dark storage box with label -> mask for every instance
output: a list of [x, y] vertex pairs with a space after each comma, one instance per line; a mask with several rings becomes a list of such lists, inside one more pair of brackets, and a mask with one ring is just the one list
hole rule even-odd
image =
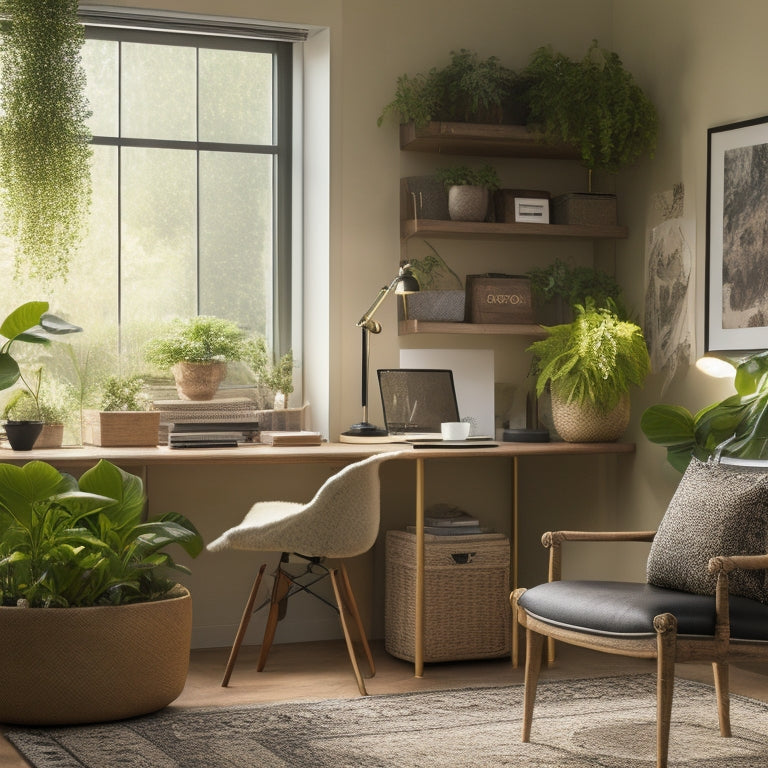
[[[494, 658], [507, 655], [510, 651], [510, 542], [503, 534], [440, 536], [425, 534], [424, 613], [424, 662], [437, 662], [466, 659]], [[415, 640], [416, 534], [404, 531], [388, 531], [386, 535], [385, 594], [385, 649], [394, 656], [410, 661], [415, 659]]]
[[583, 193], [569, 193], [554, 198], [551, 205], [552, 223], [556, 224], [577, 225], [612, 226], [617, 224], [617, 203], [616, 196], [611, 194]]
[[530, 279], [524, 276], [489, 274], [483, 275], [466, 275], [466, 322], [492, 324], [530, 324], [535, 322], [532, 304]]

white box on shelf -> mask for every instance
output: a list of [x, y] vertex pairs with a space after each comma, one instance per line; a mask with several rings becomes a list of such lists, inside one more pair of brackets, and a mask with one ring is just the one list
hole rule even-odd
[[515, 198], [514, 202], [515, 218], [515, 222], [549, 223], [549, 200], [542, 198]]

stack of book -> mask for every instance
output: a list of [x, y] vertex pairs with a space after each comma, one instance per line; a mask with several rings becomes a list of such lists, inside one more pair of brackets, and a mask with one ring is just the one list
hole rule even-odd
[[303, 446], [320, 445], [322, 442], [322, 434], [319, 432], [302, 430], [300, 431], [276, 431], [269, 430], [260, 432], [260, 442], [264, 444], [279, 446], [290, 446], [288, 445]]
[[168, 444], [171, 449], [188, 448], [235, 447], [242, 443], [253, 443], [257, 441], [259, 427], [258, 422], [238, 421], [234, 422], [208, 422], [204, 423], [192, 422], [177, 422], [169, 425], [168, 438]]
[[[424, 520], [424, 532], [427, 534], [444, 536], [473, 535], [492, 532], [492, 530], [481, 526], [478, 520], [460, 509], [439, 504], [438, 507], [427, 511]], [[415, 526], [408, 526], [407, 531], [415, 532]]]
[[[260, 422], [253, 401], [248, 398], [237, 398], [217, 399], [205, 401], [165, 400], [154, 401], [153, 409], [161, 412], [158, 444], [169, 444], [170, 425], [189, 424], [208, 425], [197, 431], [212, 431], [208, 426], [230, 425], [243, 422], [247, 423]], [[241, 431], [239, 424], [223, 431]]]

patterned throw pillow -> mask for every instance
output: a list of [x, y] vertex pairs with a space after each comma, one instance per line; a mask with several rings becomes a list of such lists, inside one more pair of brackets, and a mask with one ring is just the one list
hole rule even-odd
[[[768, 473], [703, 462], [693, 457], [660, 524], [652, 545], [647, 563], [647, 581], [657, 586], [708, 595], [715, 593], [716, 577], [706, 572], [709, 558], [719, 555], [765, 554], [768, 549]], [[752, 571], [734, 570], [729, 575], [729, 592], [768, 604], [768, 573], [764, 570]]]

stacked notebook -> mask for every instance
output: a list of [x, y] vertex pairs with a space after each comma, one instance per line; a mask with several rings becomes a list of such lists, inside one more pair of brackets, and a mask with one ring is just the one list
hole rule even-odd
[[[448, 536], [473, 535], [492, 532], [492, 530], [481, 526], [478, 520], [459, 508], [444, 504], [436, 504], [427, 510], [424, 520], [424, 532], [431, 535]], [[415, 532], [415, 526], [408, 526], [407, 531]]]
[[168, 425], [168, 444], [170, 448], [199, 448], [222, 447], [235, 447], [242, 443], [253, 443], [258, 440], [259, 422], [239, 421], [231, 422], [176, 422]]

